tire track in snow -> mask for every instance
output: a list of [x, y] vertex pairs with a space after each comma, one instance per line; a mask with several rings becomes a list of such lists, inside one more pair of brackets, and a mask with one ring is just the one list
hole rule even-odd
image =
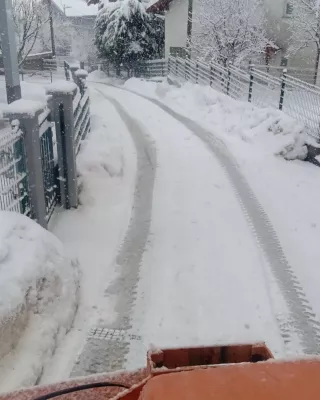
[[74, 366], [71, 376], [79, 376], [115, 370], [123, 369], [130, 346], [130, 340], [138, 340], [139, 338], [127, 332], [131, 328], [130, 315], [136, 296], [136, 287], [138, 282], [140, 265], [149, 234], [151, 219], [152, 205], [156, 163], [156, 151], [149, 137], [144, 131], [140, 123], [128, 114], [118, 101], [96, 89], [101, 95], [113, 105], [130, 132], [137, 154], [137, 174], [131, 219], [123, 242], [116, 258], [116, 264], [120, 274], [109, 286], [104, 293], [107, 298], [110, 294], [116, 299], [115, 310], [117, 314], [116, 320], [110, 325], [106, 326], [101, 322], [98, 326], [92, 327], [83, 350]]
[[294, 347], [294, 336], [297, 335], [305, 354], [320, 354], [320, 325], [305, 294], [303, 289], [287, 260], [278, 237], [267, 215], [240, 169], [235, 159], [223, 141], [197, 123], [183, 116], [161, 102], [130, 90], [108, 84], [107, 85], [126, 91], [150, 101], [181, 123], [203, 141], [220, 163], [226, 173], [239, 201], [259, 247], [262, 251], [280, 290], [282, 296], [285, 301], [289, 314], [289, 319], [282, 315], [277, 315], [278, 324], [286, 347]]
[[118, 295], [116, 309], [118, 316], [114, 324], [117, 329], [127, 329], [131, 328], [130, 321], [130, 316], [132, 308], [136, 295], [136, 287], [138, 279], [139, 270], [146, 244], [148, 239], [151, 221], [153, 190], [155, 177], [156, 161], [156, 151], [149, 137], [144, 131], [140, 123], [129, 115], [117, 100], [104, 94], [99, 91], [99, 93], [109, 101], [114, 106], [130, 133], [137, 151], [137, 175], [135, 192], [134, 196], [133, 213], [128, 230], [120, 251], [116, 260], [117, 265], [121, 267], [121, 275], [108, 289], [108, 293]]

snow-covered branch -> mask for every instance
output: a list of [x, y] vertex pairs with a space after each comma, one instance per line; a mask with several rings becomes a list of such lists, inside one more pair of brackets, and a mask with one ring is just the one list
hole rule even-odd
[[291, 2], [293, 9], [292, 15], [289, 21], [289, 27], [291, 31], [291, 43], [288, 50], [289, 54], [295, 53], [301, 49], [307, 47], [315, 46], [320, 49], [320, 4], [319, 0], [291, 0]]
[[151, 15], [147, 14], [144, 4], [138, 0], [124, 0], [113, 3], [106, 3], [99, 13], [96, 21], [95, 32], [95, 42], [100, 55], [116, 65], [118, 72], [121, 64], [125, 65], [129, 70], [138, 61], [152, 58], [157, 52], [158, 45], [156, 40], [157, 30]]
[[193, 21], [194, 27], [191, 42], [191, 50], [201, 59], [208, 61], [215, 60], [225, 65], [230, 61], [236, 64], [240, 64], [249, 58], [253, 60], [265, 51], [266, 45], [271, 42], [267, 38], [264, 27], [265, 25], [264, 10], [260, 0], [198, 0], [197, 9], [194, 14]]

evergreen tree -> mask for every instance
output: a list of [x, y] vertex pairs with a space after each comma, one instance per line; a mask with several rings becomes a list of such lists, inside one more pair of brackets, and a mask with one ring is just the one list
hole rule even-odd
[[118, 75], [120, 72], [120, 66], [123, 65], [129, 70], [133, 68], [138, 61], [150, 59], [154, 57], [157, 51], [157, 44], [155, 40], [156, 30], [150, 15], [146, 13], [145, 6], [138, 0], [119, 0], [114, 3], [107, 3], [100, 11], [97, 18], [95, 28], [95, 41], [100, 57], [107, 59], [115, 65]]

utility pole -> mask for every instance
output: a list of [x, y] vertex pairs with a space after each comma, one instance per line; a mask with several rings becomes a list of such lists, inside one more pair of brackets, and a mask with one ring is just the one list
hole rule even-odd
[[0, 0], [0, 35], [2, 50], [2, 54], [4, 66], [7, 97], [7, 102], [10, 103], [21, 98], [21, 91], [19, 75], [19, 71], [14, 27], [12, 5], [11, 0]]
[[[55, 45], [54, 32], [53, 21], [52, 4], [52, 0], [47, 0], [48, 5], [49, 17], [50, 30], [51, 38], [51, 43], [52, 55], [54, 58], [56, 54]], [[0, 0], [1, 1], [3, 0]]]
[[186, 45], [187, 51], [187, 55], [186, 53], [187, 58], [191, 59], [191, 50], [192, 32], [193, 14], [193, 0], [188, 0], [188, 12], [187, 31], [187, 41]]
[[73, 7], [69, 6], [66, 6], [64, 3], [62, 7], [63, 7], [64, 16], [65, 14], [66, 16], [66, 9], [69, 9]]

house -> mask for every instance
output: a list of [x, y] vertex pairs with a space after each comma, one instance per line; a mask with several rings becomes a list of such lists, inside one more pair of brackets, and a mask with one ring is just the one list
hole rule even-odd
[[271, 58], [271, 65], [302, 69], [303, 68], [309, 68], [314, 69], [316, 57], [316, 46], [307, 47], [293, 55], [288, 56], [288, 49], [290, 36], [290, 32], [288, 23], [294, 11], [293, 7], [289, 0], [264, 0], [264, 6], [266, 11], [267, 25], [266, 27], [268, 35], [277, 45], [279, 47], [279, 51]]
[[[266, 13], [267, 22], [266, 27], [268, 35], [275, 45], [272, 49], [267, 48], [265, 56], [261, 58], [261, 63], [265, 63], [267, 57], [270, 65], [277, 66], [289, 66], [293, 68], [314, 68], [316, 56], [316, 48], [312, 47], [306, 48], [289, 57], [287, 53], [289, 42], [290, 32], [288, 28], [288, 24], [289, 20], [292, 16], [293, 8], [289, 0], [263, 0]], [[197, 11], [197, 0], [152, 0], [148, 7], [148, 12], [165, 14], [165, 58], [172, 54], [178, 54], [183, 55], [187, 46], [188, 37], [191, 37], [193, 29], [195, 29], [191, 21], [192, 17]], [[191, 18], [187, 18], [189, 14]]]
[[[56, 52], [57, 56], [65, 57], [73, 53], [74, 57], [86, 61], [88, 54], [93, 52], [94, 24], [97, 11], [97, 6], [88, 6], [83, 0], [51, 0], [54, 36]], [[43, 26], [38, 36], [37, 41], [34, 47], [33, 52], [51, 51], [51, 36], [50, 27], [47, 22]], [[48, 8], [46, 8], [48, 13], [45, 19], [49, 18]], [[48, 0], [41, 0], [46, 2]]]

